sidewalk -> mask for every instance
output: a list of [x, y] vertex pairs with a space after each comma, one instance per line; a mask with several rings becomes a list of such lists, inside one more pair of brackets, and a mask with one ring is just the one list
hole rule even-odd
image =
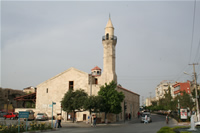
[[175, 125], [180, 126], [190, 126], [190, 122], [179, 122], [175, 120], [177, 119], [171, 118], [172, 121]]
[[[91, 126], [90, 122], [88, 125], [86, 122], [74, 122], [74, 123], [71, 121], [67, 121], [69, 122], [62, 122], [62, 126], [63, 128], [68, 127], [78, 127], [76, 128], [81, 127], [91, 127]], [[138, 122], [138, 118], [134, 118], [132, 120], [128, 120], [124, 121], [126, 122], [122, 121], [111, 123], [106, 123], [108, 124], [105, 123], [97, 124], [97, 126], [115, 126], [125, 124]]]

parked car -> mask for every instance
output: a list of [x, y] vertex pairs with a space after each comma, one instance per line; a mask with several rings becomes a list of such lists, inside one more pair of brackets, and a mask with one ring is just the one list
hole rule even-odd
[[10, 112], [3, 116], [6, 120], [6, 118], [14, 119], [18, 119], [18, 113], [12, 112]]
[[38, 113], [36, 117], [36, 120], [48, 120], [48, 117], [46, 113]]
[[152, 120], [150, 112], [143, 112], [141, 118], [141, 122], [144, 122], [145, 121], [145, 117], [147, 114], [147, 119], [149, 123], [153, 121]]
[[[26, 110], [26, 112], [29, 112], [29, 116], [28, 120], [34, 120], [35, 119], [34, 115], [35, 111], [34, 113], [33, 110]], [[23, 120], [26, 121], [26, 118]]]
[[200, 126], [200, 120], [199, 122], [195, 122], [195, 126]]
[[6, 112], [2, 111], [0, 111], [0, 117], [2, 117], [7, 114]]

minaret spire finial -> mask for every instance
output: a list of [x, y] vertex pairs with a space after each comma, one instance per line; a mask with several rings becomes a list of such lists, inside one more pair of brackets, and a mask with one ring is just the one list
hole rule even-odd
[[109, 15], [109, 20], [111, 17], [110, 16], [110, 12]]

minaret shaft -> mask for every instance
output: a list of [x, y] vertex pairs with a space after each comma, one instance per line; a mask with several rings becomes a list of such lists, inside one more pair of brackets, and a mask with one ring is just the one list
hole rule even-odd
[[115, 47], [117, 42], [117, 38], [118, 37], [114, 36], [114, 28], [112, 24], [110, 17], [109, 19], [105, 29], [105, 37], [104, 35], [102, 41], [104, 49], [103, 67], [102, 78], [101, 76], [102, 84], [103, 84], [111, 82], [113, 79], [117, 84], [117, 78], [115, 66], [116, 62], [115, 63], [116, 58], [115, 51]]

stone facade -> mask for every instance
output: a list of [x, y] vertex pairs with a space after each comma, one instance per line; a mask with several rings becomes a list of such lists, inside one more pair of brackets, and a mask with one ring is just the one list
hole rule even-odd
[[114, 35], [114, 28], [112, 24], [110, 17], [109, 19], [105, 29], [105, 36], [103, 36], [102, 41], [103, 46], [104, 50], [103, 59], [103, 71], [102, 75], [100, 79], [101, 84], [103, 85], [103, 84], [111, 82], [113, 79], [116, 83], [117, 81], [117, 76], [115, 70], [115, 63], [116, 65], [115, 60], [116, 60], [115, 49], [117, 41], [117, 37], [115, 36]]
[[123, 104], [122, 102], [122, 107], [124, 107], [124, 102], [126, 105], [126, 110], [123, 108], [120, 119], [118, 120], [124, 120], [124, 115], [122, 114], [131, 114], [132, 117], [137, 117], [137, 113], [139, 110], [140, 100], [139, 102], [140, 96], [139, 94], [138, 96], [138, 94], [126, 89], [121, 86], [118, 86], [117, 89], [117, 91], [122, 92], [124, 93], [125, 97]]

